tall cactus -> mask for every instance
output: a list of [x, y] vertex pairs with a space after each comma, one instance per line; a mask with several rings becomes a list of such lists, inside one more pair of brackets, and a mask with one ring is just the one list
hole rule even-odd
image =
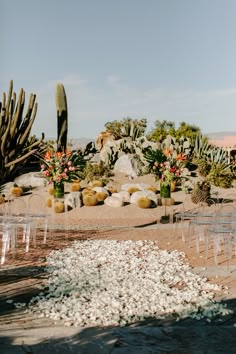
[[13, 80], [11, 80], [9, 86], [8, 97], [4, 91], [2, 98], [2, 102], [0, 102], [0, 173], [1, 171], [0, 181], [4, 182], [14, 177], [19, 167], [26, 163], [27, 159], [38, 151], [38, 148], [42, 140], [38, 140], [34, 137], [30, 137], [31, 129], [36, 116], [37, 111], [36, 94], [30, 94], [29, 101], [26, 113], [24, 117], [23, 116], [25, 101], [25, 91], [21, 89], [17, 100], [15, 91], [13, 93]]
[[57, 83], [56, 88], [56, 93], [55, 98], [56, 102], [57, 114], [57, 150], [60, 151], [65, 151], [67, 146], [67, 142], [68, 122], [68, 117], [67, 102], [66, 95], [64, 87], [62, 83]]

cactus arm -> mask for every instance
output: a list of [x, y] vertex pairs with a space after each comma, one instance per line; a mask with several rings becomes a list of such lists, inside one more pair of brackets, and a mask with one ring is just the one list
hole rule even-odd
[[29, 152], [22, 156], [14, 160], [9, 162], [6, 165], [5, 163], [5, 167], [10, 167], [11, 165], [15, 165], [15, 164], [20, 162], [24, 160], [31, 155], [36, 153], [37, 151], [37, 149], [36, 149], [29, 151]]
[[[11, 139], [16, 135], [16, 131], [18, 134], [19, 129], [18, 127], [19, 127], [21, 120], [23, 110], [25, 99], [25, 93], [22, 88], [20, 91], [20, 92], [17, 104], [16, 111], [13, 117], [13, 120], [10, 132], [10, 137]], [[10, 120], [10, 117], [9, 118]]]
[[67, 142], [68, 120], [68, 116], [67, 103], [66, 95], [64, 87], [61, 83], [57, 83], [56, 88], [56, 92], [55, 97], [57, 112], [57, 149], [60, 150], [64, 151], [66, 150]]
[[5, 147], [7, 140], [8, 135], [10, 130], [11, 123], [10, 119], [8, 119], [7, 126], [5, 132], [2, 136], [1, 151], [2, 156], [5, 156]]
[[32, 114], [31, 120], [29, 122], [26, 129], [25, 130], [24, 134], [21, 137], [19, 143], [20, 145], [24, 143], [28, 138], [33, 124], [36, 116], [37, 110], [37, 103], [35, 103], [34, 108]]
[[16, 104], [16, 94], [14, 91], [13, 96], [11, 103], [11, 118], [13, 115], [15, 110]]
[[24, 134], [25, 130], [30, 122], [30, 121], [34, 107], [36, 96], [37, 95], [31, 94], [29, 98], [29, 102], [25, 117], [21, 125], [20, 130], [21, 135]]
[[4, 92], [2, 98], [1, 113], [1, 126], [0, 124], [1, 132], [5, 131], [4, 130], [5, 121], [6, 111], [6, 95]]
[[6, 105], [6, 111], [9, 112], [10, 110], [11, 99], [12, 95], [13, 87], [13, 80], [11, 80], [9, 86], [8, 97]]

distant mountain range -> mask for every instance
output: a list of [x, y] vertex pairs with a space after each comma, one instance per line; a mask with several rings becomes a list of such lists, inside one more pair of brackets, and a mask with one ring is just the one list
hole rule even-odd
[[[68, 138], [68, 143], [71, 144], [74, 149], [79, 148], [84, 148], [90, 142], [95, 142], [95, 139], [91, 138], [92, 139], [88, 138], [82, 137], [80, 138]], [[223, 137], [231, 136], [235, 136], [236, 138], [236, 132], [231, 132], [228, 131], [224, 132], [216, 132], [204, 134], [211, 140], [222, 140], [225, 138]], [[56, 138], [47, 138], [46, 141], [51, 140], [56, 141]]]
[[224, 139], [225, 136], [236, 136], [236, 132], [232, 132], [226, 131], [227, 132], [222, 132], [208, 133], [204, 135], [207, 135], [210, 140], [220, 140]]

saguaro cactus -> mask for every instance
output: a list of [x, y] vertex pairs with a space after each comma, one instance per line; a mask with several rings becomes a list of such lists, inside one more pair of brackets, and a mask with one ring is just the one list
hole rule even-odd
[[0, 173], [1, 171], [0, 182], [5, 182], [15, 175], [19, 166], [26, 163], [27, 159], [32, 155], [37, 152], [40, 144], [43, 140], [37, 140], [35, 136], [31, 137], [30, 134], [32, 126], [36, 116], [37, 111], [36, 94], [30, 94], [28, 106], [25, 116], [23, 117], [24, 106], [25, 102], [25, 91], [21, 89], [17, 101], [15, 92], [13, 92], [13, 80], [10, 81], [8, 96], [4, 92], [2, 98], [2, 102], [0, 102]]
[[68, 117], [67, 102], [66, 95], [64, 87], [62, 83], [57, 83], [56, 88], [56, 93], [55, 98], [56, 102], [57, 114], [57, 150], [60, 151], [64, 151], [66, 150], [67, 142], [68, 122]]

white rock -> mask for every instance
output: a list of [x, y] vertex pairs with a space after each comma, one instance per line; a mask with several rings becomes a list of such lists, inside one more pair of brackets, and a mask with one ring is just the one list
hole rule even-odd
[[119, 157], [114, 166], [114, 170], [115, 172], [119, 172], [124, 174], [127, 176], [134, 178], [136, 178], [138, 174], [136, 173], [139, 171], [135, 170], [134, 162], [133, 164], [132, 160], [132, 156], [128, 155], [123, 155]]
[[113, 193], [112, 196], [115, 197], [119, 198], [125, 203], [129, 203], [130, 201], [130, 194], [126, 191], [122, 190], [124, 191], [116, 192], [118, 193]]
[[124, 203], [120, 198], [112, 196], [107, 197], [104, 201], [104, 205], [105, 204], [112, 207], [121, 207], [125, 204]]
[[76, 208], [80, 208], [82, 204], [82, 193], [78, 191], [76, 192], [70, 192], [69, 194], [65, 194], [64, 199], [64, 204], [67, 211], [69, 207], [73, 209]]
[[32, 186], [33, 188], [37, 187], [41, 187], [45, 186], [47, 182], [45, 178], [41, 172], [31, 172], [24, 174], [15, 178], [13, 182], [22, 187], [27, 187]]
[[139, 198], [144, 196], [147, 197], [152, 200], [156, 203], [157, 203], [157, 196], [153, 191], [147, 190], [141, 190], [143, 191], [138, 191], [133, 193], [130, 198], [130, 203], [133, 204], [137, 204]]

